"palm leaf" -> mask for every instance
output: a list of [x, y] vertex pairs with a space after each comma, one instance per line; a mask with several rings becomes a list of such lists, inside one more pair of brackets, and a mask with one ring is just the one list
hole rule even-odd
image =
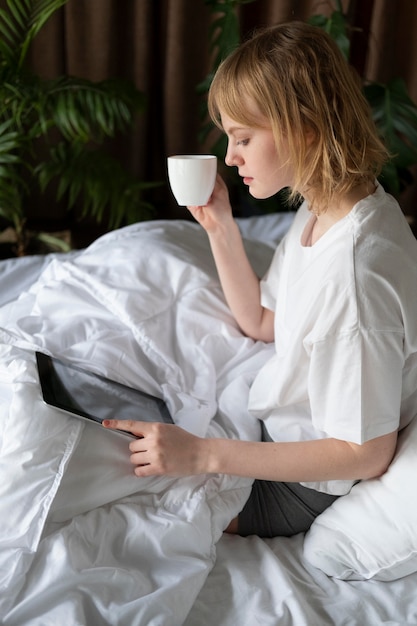
[[71, 250], [71, 246], [65, 241], [61, 238], [53, 235], [49, 233], [36, 233], [36, 239], [41, 242], [46, 244], [48, 250], [55, 249], [61, 252], [68, 252]]
[[[22, 67], [26, 59], [30, 45], [35, 37], [54, 13], [68, 2], [68, 0], [26, 0], [22, 3], [26, 5], [27, 11], [26, 16], [27, 20], [24, 26], [24, 32], [25, 34], [22, 40], [19, 62], [19, 67]], [[11, 4], [19, 0], [8, 0], [9, 8]]]
[[[57, 183], [57, 197], [66, 199], [69, 208], [82, 199], [85, 214], [89, 213], [99, 221], [109, 213], [109, 228], [117, 227], [125, 219], [143, 219], [150, 214], [150, 206], [142, 198], [142, 191], [148, 186], [134, 179], [116, 162], [99, 151], [91, 152], [91, 145], [100, 146], [106, 138], [113, 137], [133, 124], [135, 114], [143, 109], [145, 98], [132, 83], [125, 81], [105, 81], [98, 83], [66, 76], [50, 81], [43, 80], [32, 72], [25, 64], [28, 50], [34, 38], [57, 10], [66, 4], [68, 0], [6, 0], [7, 10], [0, 8], [0, 215], [13, 223], [17, 234], [19, 250], [23, 250], [26, 242], [23, 202], [30, 194], [30, 183], [39, 182], [42, 191], [55, 178]], [[38, 139], [42, 139], [42, 157], [39, 153]], [[50, 150], [50, 160], [44, 155]]]
[[405, 83], [402, 79], [397, 78], [386, 84], [373, 83], [365, 86], [365, 94], [371, 107], [373, 116], [380, 133], [392, 156], [391, 162], [385, 168], [382, 175], [382, 180], [389, 191], [395, 194], [399, 193], [407, 182], [409, 177], [407, 173], [408, 168], [417, 162], [417, 107], [408, 95]]
[[46, 88], [46, 108], [49, 112], [50, 118], [67, 140], [80, 139], [85, 142], [91, 140], [100, 141], [105, 137], [112, 137], [118, 131], [123, 131], [133, 123], [135, 113], [143, 109], [145, 102], [144, 96], [136, 90], [130, 88], [130, 83], [123, 81], [104, 81], [96, 83], [74, 78], [66, 78], [49, 83]]
[[20, 163], [19, 151], [21, 143], [21, 137], [16, 131], [12, 130], [12, 121], [8, 120], [0, 124], [0, 215], [7, 220], [14, 224], [18, 223], [22, 218], [22, 192], [28, 189], [20, 174], [18, 167]]
[[12, 129], [13, 127], [13, 120], [7, 120], [0, 123], [0, 164], [9, 163], [15, 163], [18, 161], [18, 157], [17, 153], [21, 145], [21, 137], [19, 133]]
[[23, 216], [22, 195], [21, 190], [27, 186], [18, 173], [16, 169], [9, 164], [2, 164], [0, 167], [0, 215], [15, 226], [23, 221]]
[[29, 47], [33, 39], [44, 25], [57, 10], [67, 3], [68, 0], [7, 0], [8, 11], [0, 9], [0, 54], [9, 61], [9, 63], [13, 62], [17, 71], [21, 69], [25, 61]]
[[350, 41], [347, 32], [347, 19], [341, 10], [337, 10], [332, 13], [330, 17], [327, 17], [321, 14], [312, 16], [309, 20], [310, 24], [320, 27], [328, 33], [336, 43], [346, 59], [349, 60], [350, 50]]
[[124, 220], [131, 222], [147, 219], [152, 215], [151, 205], [142, 199], [143, 190], [153, 187], [160, 186], [161, 183], [143, 183], [138, 181], [125, 170], [119, 163], [102, 151], [94, 151], [86, 149], [82, 144], [69, 144], [64, 141], [51, 149], [49, 159], [36, 167], [35, 172], [43, 192], [53, 179], [58, 179], [57, 198], [59, 200], [66, 196], [68, 206], [72, 207], [79, 198], [83, 200], [83, 215], [91, 215], [101, 222], [106, 215], [109, 228], [117, 228]]

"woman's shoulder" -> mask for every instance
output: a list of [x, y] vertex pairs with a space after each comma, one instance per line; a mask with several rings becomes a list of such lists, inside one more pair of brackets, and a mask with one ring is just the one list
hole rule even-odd
[[352, 228], [357, 255], [363, 256], [368, 262], [372, 260], [381, 262], [385, 265], [394, 261], [408, 257], [414, 261], [417, 270], [417, 241], [397, 200], [383, 189], [379, 184], [375, 193], [359, 202], [349, 216]]

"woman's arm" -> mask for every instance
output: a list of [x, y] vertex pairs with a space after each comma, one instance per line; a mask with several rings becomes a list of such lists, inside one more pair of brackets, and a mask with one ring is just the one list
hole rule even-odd
[[397, 432], [379, 437], [360, 445], [336, 439], [327, 439], [297, 442], [256, 442], [222, 439], [206, 439], [197, 437], [174, 425], [129, 421], [107, 420], [102, 424], [108, 428], [116, 428], [129, 431], [137, 435], [139, 439], [130, 443], [131, 461], [135, 466], [135, 474], [142, 477], [156, 475], [168, 475], [175, 476], [214, 473], [228, 474], [273, 481], [300, 482], [367, 479], [381, 475], [388, 467], [394, 454], [397, 438]]
[[227, 188], [223, 180], [218, 176], [212, 196], [208, 204], [203, 207], [188, 207], [195, 218], [207, 232], [223, 291], [229, 306], [237, 322], [244, 333], [254, 339], [269, 342], [274, 340], [274, 313], [261, 305], [259, 280], [252, 268], [247, 257], [239, 229], [232, 215]]
[[228, 473], [266, 480], [290, 482], [311, 482], [333, 480], [356, 480], [373, 478], [383, 474], [391, 462], [396, 446], [397, 432], [373, 439], [361, 445], [333, 438], [298, 442], [246, 442], [223, 440], [207, 440], [207, 463], [211, 468], [211, 472]]

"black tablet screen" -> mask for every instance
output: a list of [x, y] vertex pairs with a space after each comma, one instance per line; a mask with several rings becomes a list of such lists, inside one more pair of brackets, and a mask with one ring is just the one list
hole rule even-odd
[[72, 364], [36, 351], [37, 362], [43, 397], [46, 403], [74, 415], [100, 423], [105, 419], [137, 420], [142, 421], [155, 421], [172, 423], [172, 419], [164, 401], [145, 392], [127, 386], [76, 366]]

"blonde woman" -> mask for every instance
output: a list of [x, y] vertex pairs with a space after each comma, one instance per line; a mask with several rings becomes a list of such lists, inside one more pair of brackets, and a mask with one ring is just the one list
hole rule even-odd
[[250, 409], [263, 423], [264, 442], [252, 442], [197, 438], [175, 426], [109, 421], [106, 427], [129, 428], [142, 438], [130, 444], [136, 475], [222, 473], [256, 478], [249, 500], [238, 518], [231, 523], [228, 531], [263, 536], [291, 535], [308, 529], [315, 517], [339, 497], [349, 492], [354, 482], [378, 476], [388, 468], [395, 450], [398, 430], [410, 422], [417, 412], [417, 244], [396, 201], [375, 181], [388, 155], [377, 134], [358, 82], [334, 42], [321, 30], [304, 23], [293, 22], [262, 30], [234, 51], [217, 70], [209, 95], [209, 111], [228, 138], [226, 164], [237, 169], [252, 196], [266, 199], [287, 186], [293, 198], [303, 198], [292, 228], [278, 248], [266, 276], [259, 282], [247, 259], [225, 186], [220, 176], [208, 205], [188, 208], [207, 233], [227, 302], [243, 332], [254, 339], [275, 343], [276, 353], [257, 375], [250, 392]]

